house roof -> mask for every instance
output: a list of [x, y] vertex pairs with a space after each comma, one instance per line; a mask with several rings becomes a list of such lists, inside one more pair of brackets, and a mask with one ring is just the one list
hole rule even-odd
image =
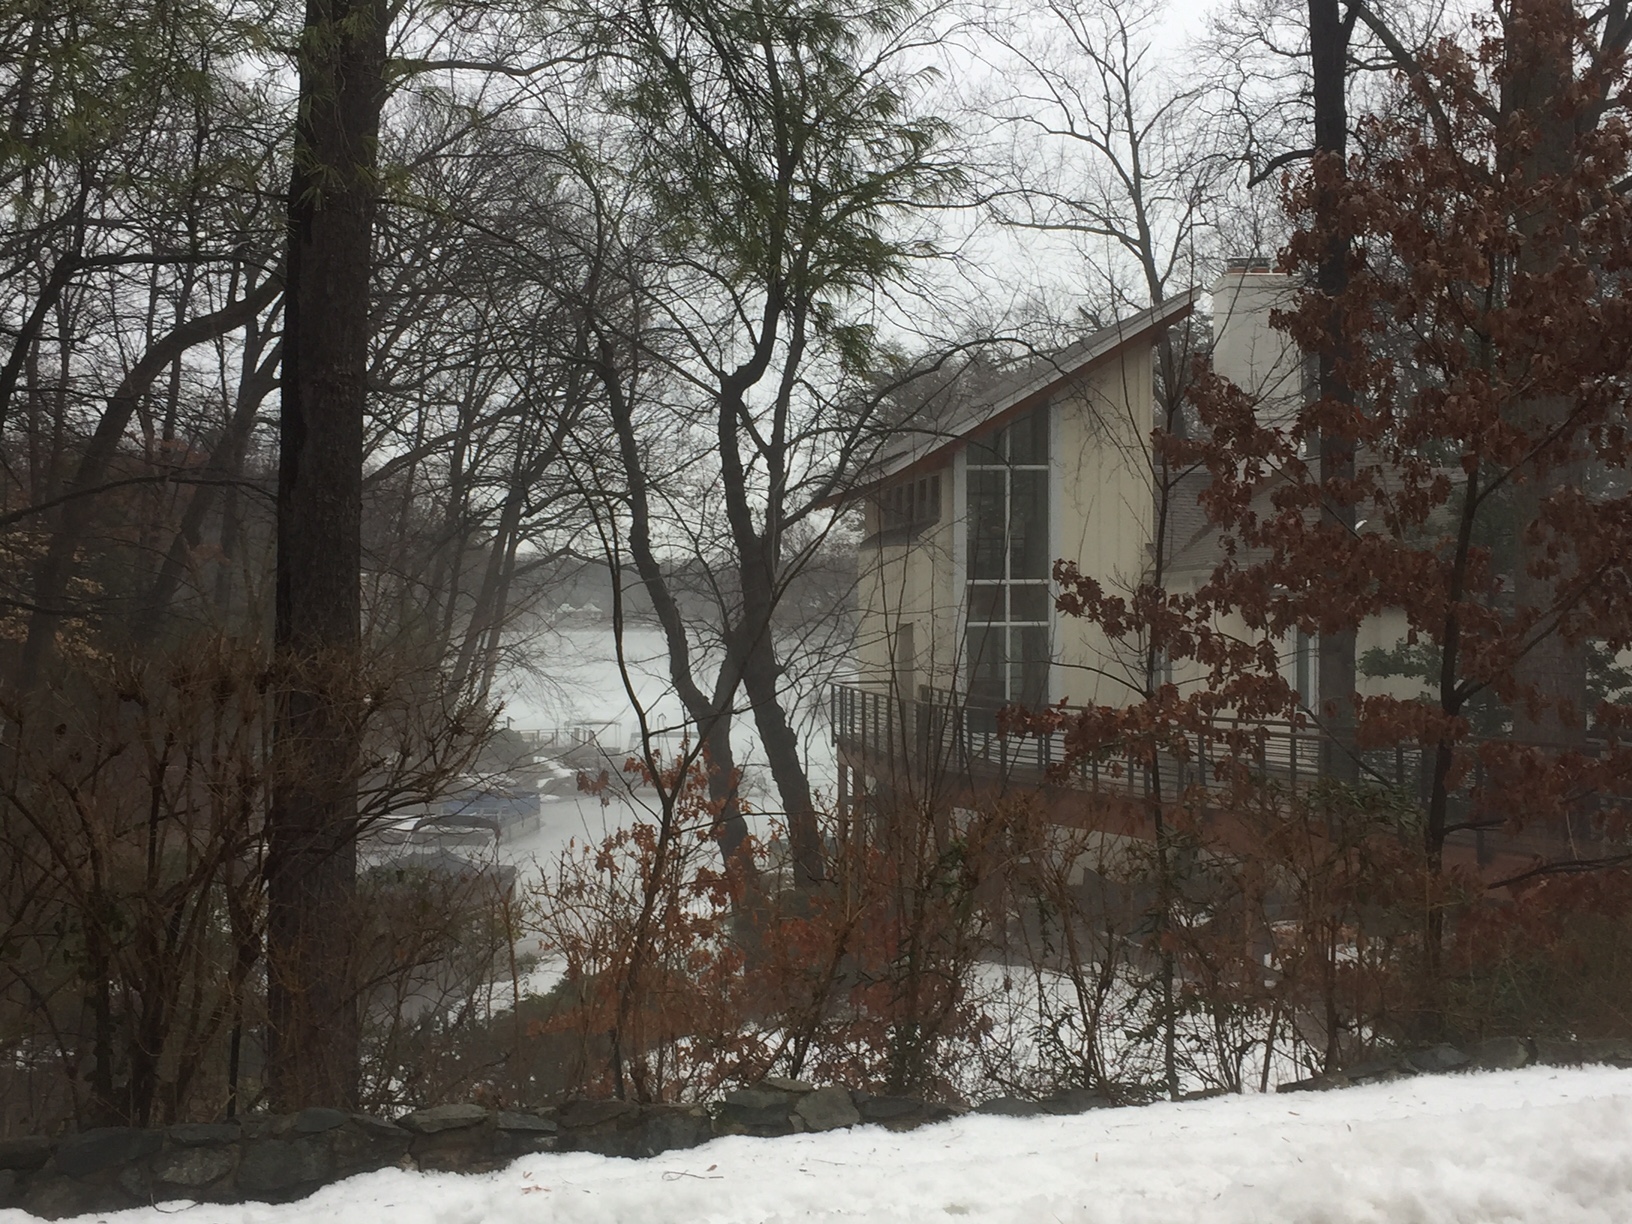
[[1127, 346], [1183, 318], [1193, 309], [1200, 290], [1193, 288], [1110, 325], [979, 390], [976, 395], [955, 405], [945, 416], [937, 419], [925, 414], [898, 427], [876, 457], [863, 469], [855, 486], [824, 501], [826, 505], [843, 504], [912, 469], [944, 466], [952, 451], [977, 432], [1027, 408]]
[[1205, 468], [1197, 466], [1178, 473], [1169, 488], [1166, 515], [1167, 540], [1164, 552], [1166, 570], [1173, 571], [1212, 564], [1221, 553], [1218, 547], [1219, 529], [1213, 525], [1199, 497], [1211, 486], [1211, 475]]

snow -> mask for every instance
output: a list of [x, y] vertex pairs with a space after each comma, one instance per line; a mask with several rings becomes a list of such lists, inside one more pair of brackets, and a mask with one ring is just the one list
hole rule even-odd
[[[1415, 1079], [1330, 1093], [1236, 1097], [1027, 1120], [973, 1116], [899, 1135], [875, 1127], [773, 1140], [730, 1138], [641, 1162], [571, 1154], [526, 1157], [499, 1173], [467, 1177], [384, 1171], [343, 1182], [295, 1205], [167, 1206], [95, 1217], [124, 1224], [345, 1224], [388, 1219], [393, 1224], [759, 1224], [949, 1221], [1082, 1224], [1472, 1224], [1610, 1224], [1632, 1219], [1632, 1071], [1535, 1068], [1517, 1072]], [[32, 1222], [22, 1212], [0, 1210], [0, 1224]]]

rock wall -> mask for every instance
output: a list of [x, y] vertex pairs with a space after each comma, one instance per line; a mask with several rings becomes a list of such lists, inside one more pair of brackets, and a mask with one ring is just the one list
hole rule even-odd
[[713, 1105], [642, 1105], [620, 1100], [581, 1100], [550, 1109], [507, 1111], [462, 1103], [415, 1111], [393, 1121], [334, 1109], [314, 1108], [283, 1116], [254, 1116], [237, 1121], [181, 1124], [163, 1129], [99, 1128], [53, 1140], [41, 1136], [0, 1141], [0, 1207], [17, 1207], [49, 1219], [176, 1200], [281, 1202], [297, 1199], [342, 1178], [388, 1166], [429, 1171], [482, 1172], [500, 1168], [521, 1155], [549, 1151], [580, 1151], [639, 1158], [696, 1146], [720, 1135], [776, 1136], [872, 1123], [903, 1129], [944, 1118], [960, 1111], [910, 1098], [878, 1097], [784, 1079], [772, 1079], [728, 1094]]
[[1532, 1065], [1565, 1066], [1604, 1064], [1619, 1067], [1632, 1067], [1632, 1041], [1613, 1039], [1578, 1041], [1538, 1038], [1494, 1037], [1462, 1049], [1446, 1044], [1381, 1056], [1345, 1067], [1341, 1071], [1278, 1085], [1278, 1092], [1321, 1090], [1384, 1082], [1422, 1074], [1441, 1074], [1459, 1071], [1488, 1071], [1517, 1069]]
[[[728, 1093], [711, 1105], [644, 1105], [618, 1100], [582, 1100], [547, 1109], [508, 1112], [462, 1103], [415, 1111], [393, 1121], [326, 1108], [218, 1123], [188, 1123], [161, 1129], [101, 1128], [68, 1135], [0, 1140], [0, 1207], [18, 1207], [47, 1219], [180, 1200], [277, 1202], [295, 1200], [342, 1178], [386, 1167], [453, 1172], [490, 1172], [527, 1153], [579, 1150], [622, 1157], [650, 1157], [727, 1135], [778, 1136], [873, 1124], [903, 1131], [962, 1113], [962, 1109], [908, 1097], [882, 1096], [770, 1077], [756, 1085]], [[1338, 1073], [1280, 1086], [1280, 1091], [1325, 1089], [1456, 1070], [1592, 1063], [1632, 1066], [1632, 1042], [1568, 1042], [1499, 1038], [1462, 1050], [1446, 1045], [1369, 1060]], [[1112, 1105], [1106, 1096], [1072, 1088], [1042, 1101], [1003, 1096], [978, 1106], [975, 1112], [1008, 1116], [1075, 1114]]]

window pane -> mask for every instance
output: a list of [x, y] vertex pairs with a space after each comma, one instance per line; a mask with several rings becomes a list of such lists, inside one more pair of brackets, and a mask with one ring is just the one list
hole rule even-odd
[[971, 471], [969, 475], [968, 578], [1004, 578], [1005, 520], [1005, 490], [1006, 474], [1001, 471]]
[[1049, 655], [1049, 630], [1044, 627], [1014, 629], [1010, 631], [1013, 662], [1011, 666], [1011, 699], [1029, 707], [1038, 707], [1046, 702]]
[[974, 466], [1002, 466], [1005, 462], [1003, 451], [1003, 431], [999, 431], [969, 443], [967, 455], [967, 464]]
[[1004, 594], [1004, 587], [999, 584], [972, 584], [968, 585], [968, 620], [974, 623], [1006, 620]]
[[1006, 672], [1007, 668], [1006, 631], [1000, 628], [989, 629], [979, 626], [970, 626], [967, 633], [966, 667], [969, 678], [969, 693], [972, 698], [1001, 704], [1006, 698]]
[[1015, 584], [1010, 589], [1010, 620], [1018, 622], [1046, 622], [1049, 618], [1050, 602], [1047, 585], [1033, 584]]
[[1048, 432], [1049, 416], [1048, 407], [1045, 405], [1035, 409], [1009, 426], [1005, 432], [1008, 438], [1008, 453], [1010, 462], [1016, 464], [1042, 464], [1048, 461]]
[[1014, 471], [1010, 476], [1012, 483], [1010, 533], [1010, 576], [1014, 578], [1046, 579], [1048, 575], [1047, 471]]

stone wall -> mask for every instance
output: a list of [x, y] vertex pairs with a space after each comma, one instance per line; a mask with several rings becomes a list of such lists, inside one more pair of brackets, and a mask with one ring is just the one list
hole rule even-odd
[[871, 1123], [902, 1129], [951, 1116], [959, 1110], [910, 1098], [878, 1097], [782, 1078], [729, 1093], [712, 1105], [643, 1105], [617, 1100], [582, 1100], [547, 1109], [506, 1111], [462, 1103], [412, 1112], [394, 1121], [319, 1107], [284, 1116], [254, 1116], [237, 1121], [181, 1124], [163, 1129], [100, 1128], [53, 1139], [42, 1137], [0, 1140], [0, 1207], [18, 1207], [48, 1219], [175, 1200], [280, 1202], [294, 1200], [347, 1176], [387, 1167], [432, 1171], [481, 1172], [496, 1169], [525, 1154], [550, 1151], [585, 1151], [614, 1156], [643, 1157], [696, 1146], [720, 1135], [777, 1136]]
[[[17, 1207], [49, 1219], [176, 1200], [277, 1202], [294, 1200], [347, 1176], [387, 1167], [452, 1172], [490, 1172], [527, 1153], [579, 1150], [621, 1157], [649, 1157], [731, 1134], [770, 1137], [872, 1124], [902, 1131], [957, 1115], [962, 1109], [908, 1097], [882, 1096], [770, 1077], [758, 1084], [728, 1093], [711, 1105], [643, 1105], [617, 1100], [576, 1101], [548, 1109], [507, 1111], [460, 1103], [415, 1111], [393, 1121], [320, 1107], [285, 1116], [253, 1116], [239, 1121], [182, 1124], [163, 1129], [101, 1128], [68, 1135], [0, 1140], [0, 1207]], [[1503, 1037], [1461, 1050], [1444, 1045], [1371, 1060], [1332, 1075], [1281, 1085], [1281, 1092], [1333, 1088], [1429, 1073], [1592, 1062], [1632, 1067], [1632, 1043], [1532, 1041]], [[974, 1112], [1007, 1116], [1062, 1115], [1109, 1107], [1113, 1102], [1091, 1090], [1071, 1089], [1038, 1101], [1005, 1096], [979, 1105]]]
[[1599, 1064], [1632, 1068], [1632, 1040], [1610, 1039], [1580, 1041], [1537, 1038], [1497, 1037], [1473, 1044], [1464, 1049], [1445, 1044], [1371, 1058], [1333, 1073], [1279, 1085], [1278, 1092], [1322, 1090], [1385, 1082], [1422, 1074], [1440, 1074], [1461, 1071], [1486, 1071], [1518, 1069], [1531, 1065], [1564, 1066]]

